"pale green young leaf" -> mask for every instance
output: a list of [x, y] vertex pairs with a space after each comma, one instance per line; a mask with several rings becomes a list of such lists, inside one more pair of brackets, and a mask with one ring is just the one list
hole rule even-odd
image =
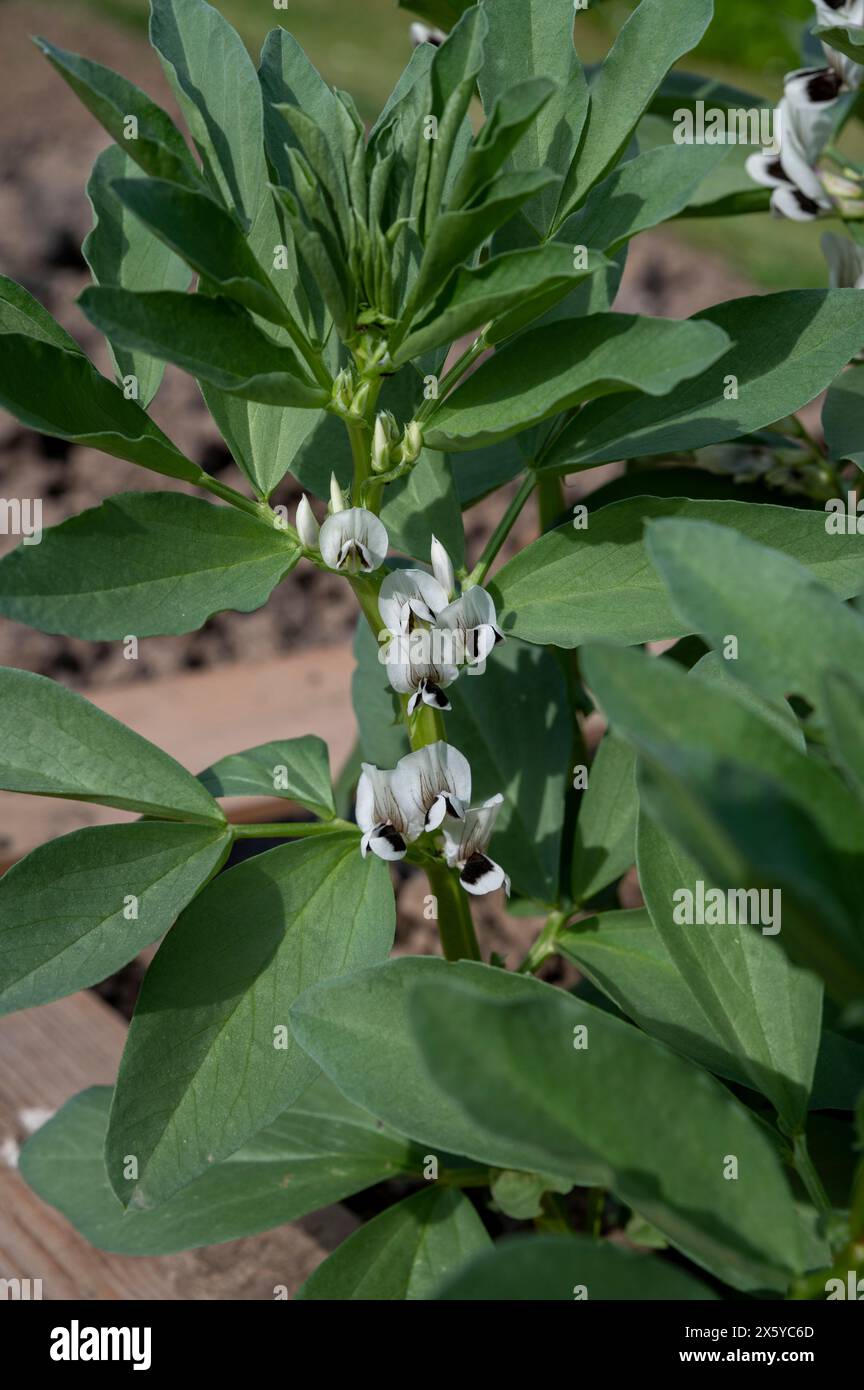
[[[137, 1209], [159, 1206], [221, 1159], [225, 1158], [295, 1101], [315, 1078], [318, 1068], [300, 1049], [288, 1031], [288, 1009], [295, 998], [312, 984], [385, 958], [392, 944], [394, 927], [393, 895], [385, 865], [374, 856], [361, 859], [358, 836], [335, 833], [260, 854], [221, 875], [187, 909], [161, 947], [147, 975], [129, 1033], [113, 1101], [106, 1149], [109, 1179], [122, 1204]], [[126, 1177], [125, 1155], [137, 1157], [137, 1175]]]
[[0, 786], [4, 790], [83, 800], [137, 811], [144, 815], [223, 827], [225, 819], [219, 806], [196, 779], [167, 754], [76, 693], [47, 678], [16, 668], [0, 668]]
[[456, 1271], [463, 1262], [493, 1244], [469, 1199], [455, 1188], [430, 1186], [380, 1213], [354, 1233], [315, 1270], [296, 1294], [296, 1300], [361, 1301], [431, 1300], [441, 1279]]
[[174, 635], [196, 630], [212, 615], [227, 608], [246, 613], [264, 605], [276, 584], [298, 563], [299, 551], [282, 532], [232, 507], [215, 506], [196, 498], [159, 492], [120, 494], [46, 531], [39, 546], [22, 545], [0, 561], [0, 613], [44, 631], [98, 640], [121, 640], [130, 632], [140, 638], [158, 635]]
[[96, 984], [114, 973], [164, 934], [226, 856], [232, 840], [226, 828], [141, 821], [127, 825], [95, 826], [72, 832], [35, 849], [0, 878], [0, 1014], [40, 1005]]
[[325, 821], [336, 815], [331, 782], [327, 746], [323, 740], [315, 736], [304, 736], [263, 744], [239, 753], [227, 755], [200, 773], [198, 778], [213, 796], [277, 796], [301, 803]]

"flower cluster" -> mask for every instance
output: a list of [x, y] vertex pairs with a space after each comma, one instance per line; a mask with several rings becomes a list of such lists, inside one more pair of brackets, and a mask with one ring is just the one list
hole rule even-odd
[[[360, 847], [364, 857], [370, 850], [384, 860], [403, 859], [411, 842], [440, 828], [443, 835], [442, 851], [449, 866], [459, 868], [461, 885], [471, 894], [485, 894], [503, 886], [509, 896], [510, 879], [486, 852], [503, 798], [500, 794], [471, 809], [471, 771], [465, 756], [443, 741], [409, 754], [388, 772], [365, 762], [357, 790], [356, 816], [363, 835]], [[444, 546], [433, 535], [431, 543], [431, 571], [409, 568], [392, 570], [384, 577], [376, 600], [383, 627], [379, 656], [394, 691], [408, 696], [407, 713], [412, 716], [422, 704], [441, 711], [452, 708], [444, 690], [457, 679], [462, 666], [478, 667], [503, 638], [491, 596], [480, 586], [469, 587], [457, 595], [454, 567]], [[329, 568], [355, 576], [370, 574], [382, 566], [390, 544], [385, 526], [375, 514], [362, 507], [348, 507], [338, 481], [332, 476], [330, 510], [320, 529], [307, 498], [302, 496], [296, 515], [296, 529], [305, 551], [320, 555]]]
[[459, 868], [461, 885], [470, 893], [481, 896], [503, 886], [509, 897], [510, 880], [503, 870], [486, 852], [503, 799], [500, 794], [471, 809], [471, 769], [464, 755], [446, 742], [437, 742], [404, 756], [393, 770], [383, 770], [364, 762], [357, 792], [356, 808], [357, 820], [362, 831], [361, 852], [365, 856], [370, 850], [385, 861], [401, 860], [407, 852], [408, 845], [426, 833], [443, 830], [443, 854], [449, 866]]
[[[755, 182], [772, 189], [771, 208], [777, 215], [800, 221], [808, 221], [836, 208], [843, 217], [864, 217], [861, 185], [853, 170], [845, 168], [842, 175], [820, 166], [820, 160], [834, 133], [838, 102], [845, 92], [859, 89], [864, 78], [864, 67], [824, 44], [826, 66], [796, 70], [786, 75], [783, 96], [776, 112], [775, 128], [778, 132], [778, 148], [752, 155], [747, 162], [748, 173]], [[864, 27], [864, 0], [814, 0], [819, 25]]]

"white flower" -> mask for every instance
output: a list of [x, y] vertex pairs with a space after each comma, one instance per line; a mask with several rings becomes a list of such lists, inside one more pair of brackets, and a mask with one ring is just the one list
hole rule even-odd
[[826, 233], [821, 240], [822, 251], [828, 264], [830, 284], [832, 288], [849, 288], [864, 289], [864, 247], [847, 238], [830, 233]]
[[447, 551], [433, 534], [431, 542], [431, 561], [433, 574], [446, 595], [446, 603], [452, 597], [455, 587], [455, 578], [453, 566]]
[[456, 660], [472, 664], [484, 660], [491, 652], [496, 644], [505, 639], [497, 624], [497, 616], [492, 598], [486, 590], [478, 585], [468, 589], [456, 600], [437, 614], [436, 627], [455, 633]]
[[411, 638], [422, 638], [422, 651], [418, 653], [418, 643], [402, 634], [395, 634], [381, 653], [380, 658], [387, 667], [388, 678], [393, 689], [398, 693], [411, 695], [407, 708], [409, 714], [413, 714], [420, 703], [445, 711], [450, 710], [452, 706], [443, 691], [458, 678], [458, 667], [454, 664], [432, 661], [428, 632], [416, 632]]
[[371, 572], [379, 568], [386, 557], [389, 542], [386, 530], [379, 518], [364, 508], [350, 508], [335, 512], [325, 520], [321, 527], [319, 540], [322, 557], [330, 568], [354, 574]]
[[361, 841], [361, 853], [364, 859], [370, 849], [379, 858], [390, 861], [404, 858], [409, 843], [416, 838], [422, 828], [422, 822], [413, 823], [401, 805], [394, 786], [395, 771], [383, 771], [371, 764], [363, 763], [356, 796], [356, 820], [363, 833]]
[[400, 759], [393, 775], [393, 789], [401, 806], [411, 822], [421, 824], [426, 831], [438, 829], [446, 815], [459, 819], [463, 817], [471, 796], [471, 771], [467, 760], [461, 752], [447, 743], [438, 741]]
[[482, 896], [503, 886], [506, 894], [510, 895], [510, 880], [501, 867], [486, 854], [503, 797], [499, 794], [484, 802], [481, 807], [469, 809], [460, 827], [458, 836], [445, 826], [444, 831], [444, 852], [448, 865], [459, 868], [461, 885], [470, 893]]
[[447, 36], [443, 31], [437, 28], [431, 28], [424, 24], [416, 22], [411, 24], [410, 29], [411, 41], [415, 47], [427, 42], [439, 47], [445, 40]]
[[797, 70], [786, 76], [784, 94], [776, 114], [780, 151], [765, 150], [749, 157], [745, 167], [753, 180], [772, 189], [771, 206], [774, 213], [795, 220], [811, 220], [830, 207], [831, 203], [822, 185], [816, 165], [824, 147], [831, 137], [833, 126], [833, 107], [840, 93], [841, 79], [831, 68]]
[[379, 613], [386, 628], [394, 635], [411, 633], [415, 618], [430, 623], [434, 622], [435, 615], [447, 606], [448, 595], [436, 578], [421, 570], [402, 569], [393, 571], [383, 580], [378, 601]]
[[[838, 28], [861, 28], [864, 24], [864, 0], [814, 0], [818, 26]], [[864, 67], [845, 55], [833, 49], [823, 42], [822, 46], [830, 64], [841, 74], [845, 83], [852, 88], [858, 88], [864, 76]]]
[[297, 508], [295, 523], [298, 534], [304, 546], [310, 550], [317, 550], [319, 537], [319, 526], [305, 493], [301, 498]]

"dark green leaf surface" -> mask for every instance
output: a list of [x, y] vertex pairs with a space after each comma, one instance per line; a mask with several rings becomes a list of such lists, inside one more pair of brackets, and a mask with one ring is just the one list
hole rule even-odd
[[[360, 858], [358, 836], [335, 834], [272, 850], [242, 863], [214, 880], [182, 916], [158, 952], [144, 982], [122, 1061], [113, 1103], [106, 1151], [110, 1182], [123, 1203], [137, 1209], [159, 1206], [220, 1159], [225, 1158], [295, 1101], [313, 1080], [318, 1070], [286, 1030], [292, 1001], [314, 982], [355, 970], [385, 957], [392, 943], [394, 924], [393, 896], [386, 868], [376, 857]], [[124, 1177], [125, 1155], [137, 1157], [137, 1177]]]
[[292, 569], [300, 554], [283, 533], [238, 510], [173, 493], [122, 493], [44, 533], [40, 546], [20, 546], [0, 562], [0, 613], [46, 632], [57, 632], [95, 640], [119, 640], [132, 633], [140, 638], [189, 632], [198, 628], [214, 613], [228, 608], [247, 613], [263, 605], [278, 582]]
[[[699, 629], [698, 624], [681, 616], [651, 560], [645, 541], [645, 524], [660, 518], [676, 518], [667, 524], [676, 528], [686, 522], [713, 522], [797, 558], [812, 576], [844, 599], [864, 590], [864, 536], [827, 536], [824, 513], [764, 504], [757, 506], [735, 501], [640, 497], [625, 500], [589, 513], [586, 529], [564, 525], [534, 541], [499, 571], [491, 585], [503, 630], [532, 642], [550, 643], [569, 648], [600, 637], [630, 643], [682, 636]], [[696, 550], [692, 561], [698, 565], [702, 554]], [[739, 631], [735, 626], [723, 628], [724, 633]]]
[[167, 754], [81, 696], [51, 680], [23, 670], [0, 667], [0, 786], [5, 790], [76, 799], [134, 810], [146, 815], [223, 827], [225, 818], [217, 804], [196, 779]]
[[[100, 375], [80, 350], [63, 350], [46, 336], [33, 337], [29, 334], [9, 333], [0, 335], [0, 405], [30, 429], [97, 449], [109, 455], [129, 460], [155, 472], [194, 483], [202, 476], [202, 470], [178, 450], [134, 400], [126, 398], [120, 388]], [[124, 293], [120, 291], [92, 291], [92, 293]]]
[[839, 376], [828, 390], [821, 417], [826, 446], [832, 459], [838, 462], [850, 460], [860, 469], [864, 469], [864, 392], [864, 367], [856, 364]]
[[424, 432], [427, 445], [438, 450], [476, 448], [504, 439], [584, 400], [633, 387], [652, 396], [664, 395], [723, 355], [728, 339], [712, 325], [617, 314], [595, 314], [581, 321], [578, 334], [567, 321], [532, 330], [493, 355], [437, 408]]
[[231, 834], [215, 827], [139, 822], [134, 824], [90, 827], [73, 832], [37, 848], [0, 878], [0, 1013], [32, 1007], [94, 985], [115, 972], [165, 933], [230, 850]]
[[[191, 273], [173, 251], [150, 232], [119, 200], [113, 184], [122, 178], [143, 187], [152, 181], [128, 178], [137, 169], [131, 158], [118, 146], [110, 146], [97, 157], [86, 191], [94, 213], [94, 224], [81, 249], [96, 284], [122, 287], [134, 291], [161, 290], [185, 291], [191, 283]], [[162, 378], [164, 365], [149, 356], [109, 345], [120, 380], [133, 375], [137, 382], [138, 398], [145, 408], [155, 395]]]
[[138, 294], [121, 289], [96, 287], [85, 290], [78, 300], [83, 311], [95, 326], [121, 345], [169, 361], [223, 391], [252, 401], [303, 408], [323, 407], [330, 397], [306, 375], [292, 349], [278, 344], [259, 329], [248, 313], [230, 300], [167, 291]]
[[32, 295], [21, 285], [5, 276], [0, 276], [0, 333], [22, 334], [52, 345], [68, 352], [84, 355], [79, 345]]
[[692, 322], [712, 323], [726, 333], [732, 344], [724, 356], [677, 389], [672, 401], [633, 395], [590, 404], [568, 427], [546, 462], [567, 471], [623, 458], [686, 451], [737, 437], [765, 427], [803, 407], [824, 389], [864, 344], [858, 290], [832, 290], [799, 290], [731, 301], [700, 313]]
[[199, 774], [199, 779], [213, 796], [279, 796], [299, 802], [323, 819], [331, 819], [335, 814], [327, 747], [323, 740], [315, 736], [304, 736], [261, 745], [223, 758]]
[[160, 1255], [248, 1236], [295, 1220], [384, 1180], [421, 1171], [422, 1157], [413, 1146], [341, 1096], [328, 1080], [320, 1076], [298, 1101], [222, 1163], [214, 1165], [156, 1211], [124, 1211], [107, 1180], [104, 1151], [111, 1095], [109, 1087], [94, 1087], [74, 1097], [28, 1140], [20, 1156], [20, 1170], [26, 1182], [43, 1200], [58, 1208], [93, 1247], [126, 1255]]
[[635, 863], [635, 838], [638, 804], [635, 781], [635, 756], [631, 747], [612, 733], [603, 738], [590, 767], [587, 789], [580, 803], [574, 843], [571, 892], [574, 902], [585, 902], [622, 875]]
[[295, 1297], [299, 1300], [351, 1301], [431, 1300], [440, 1281], [478, 1252], [488, 1249], [493, 1244], [469, 1199], [454, 1188], [430, 1187], [387, 1209], [359, 1229], [313, 1272]]
[[464, 1301], [578, 1301], [714, 1300], [717, 1296], [707, 1287], [676, 1266], [655, 1257], [635, 1253], [606, 1241], [597, 1243], [582, 1236], [512, 1236], [496, 1243], [492, 1250], [476, 1256], [443, 1284], [436, 1296], [439, 1300]]

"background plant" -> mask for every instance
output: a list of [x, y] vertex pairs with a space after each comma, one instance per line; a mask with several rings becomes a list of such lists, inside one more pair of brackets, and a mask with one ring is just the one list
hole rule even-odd
[[[358, 1232], [305, 1285], [305, 1298], [495, 1296], [512, 1280], [553, 1295], [711, 1297], [724, 1290], [821, 1295], [832, 1269], [860, 1265], [862, 1181], [854, 1172], [853, 1111], [862, 1086], [861, 759], [856, 720], [864, 574], [858, 528], [832, 534], [823, 504], [846, 501], [859, 441], [845, 409], [864, 340], [858, 288], [795, 291], [731, 301], [681, 323], [612, 312], [630, 237], [667, 219], [767, 210], [769, 193], [728, 184], [722, 146], [672, 144], [670, 117], [701, 88], [669, 68], [700, 41], [713, 15], [710, 0], [643, 0], [589, 82], [570, 40], [571, 0], [493, 0], [465, 9], [443, 46], [421, 45], [370, 133], [347, 95], [327, 87], [285, 30], [270, 35], [257, 73], [236, 33], [202, 0], [153, 0], [151, 30], [193, 142], [125, 78], [40, 40], [46, 55], [117, 142], [96, 161], [84, 311], [110, 342], [117, 381], [105, 379], [22, 286], [1, 284], [0, 401], [26, 425], [130, 460], [210, 494], [121, 494], [0, 562], [0, 609], [14, 620], [96, 641], [188, 632], [225, 607], [251, 611], [302, 561], [344, 573], [360, 608], [354, 693], [364, 775], [334, 794], [325, 746], [311, 736], [229, 754], [197, 777], [63, 687], [16, 669], [2, 672], [2, 787], [135, 809], [140, 821], [79, 831], [34, 851], [0, 882], [3, 1008], [32, 1006], [94, 983], [164, 935], [142, 991], [115, 1090], [77, 1096], [25, 1148], [23, 1174], [96, 1244], [133, 1253], [174, 1250], [260, 1231], [399, 1173], [419, 1188]], [[146, 414], [166, 360], [191, 372], [249, 487], [241, 495], [188, 460]], [[776, 941], [747, 926], [683, 929], [672, 918], [673, 892], [700, 879], [718, 887], [782, 889], [784, 928]], [[386, 860], [405, 857], [427, 872], [446, 959], [388, 959], [395, 921]], [[547, 924], [516, 971], [482, 959], [469, 899], [509, 882], [514, 910], [543, 911]], [[215, 797], [274, 790], [310, 809], [313, 822], [231, 827]], [[465, 558], [462, 510], [518, 478], [474, 567]], [[571, 516], [562, 479], [624, 457], [628, 473]], [[489, 580], [500, 547], [535, 492], [544, 533]], [[486, 1201], [553, 1234], [492, 1244], [477, 1210]], [[690, 1264], [627, 1254], [600, 1237], [629, 1213], [634, 1243], [680, 1251]], [[574, 959], [590, 983], [571, 993], [533, 978], [552, 953]], [[583, 792], [584, 723], [596, 697], [610, 721]], [[294, 840], [220, 873], [235, 839], [247, 834]], [[268, 499], [289, 468], [308, 492], [293, 525]], [[827, 402], [827, 450], [794, 415], [839, 376]], [[613, 887], [637, 858], [646, 908], [620, 914]], [[816, 1172], [807, 1134], [842, 1156], [830, 1184]], [[679, 638], [662, 659], [627, 648]], [[469, 115], [476, 90], [484, 111], [475, 134]]]

